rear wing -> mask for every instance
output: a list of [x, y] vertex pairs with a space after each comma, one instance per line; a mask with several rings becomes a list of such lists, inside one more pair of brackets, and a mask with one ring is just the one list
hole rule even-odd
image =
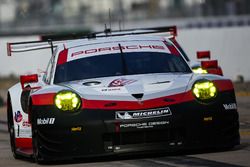
[[90, 39], [92, 38], [111, 37], [117, 36], [132, 35], [138, 35], [149, 34], [164, 33], [168, 33], [174, 37], [178, 36], [177, 35], [177, 27], [175, 26], [169, 26], [165, 27], [161, 27], [145, 28], [131, 29], [121, 30], [117, 30], [113, 31], [110, 29], [106, 29], [102, 32], [97, 32], [85, 34], [83, 33], [78, 33], [60, 34], [44, 35], [40, 36], [40, 38], [42, 41], [47, 40], [53, 40], [51, 41], [58, 40], [67, 40], [82, 39], [86, 38]]
[[13, 43], [7, 43], [7, 55], [10, 56], [14, 53], [30, 51], [45, 49], [51, 48], [51, 51], [53, 55], [54, 48], [61, 44], [65, 43], [63, 42], [79, 39], [93, 39], [105, 37], [123, 36], [126, 35], [135, 35], [152, 34], [169, 33], [173, 38], [177, 36], [177, 27], [175, 26], [169, 26], [167, 27], [160, 27], [146, 28], [134, 29], [130, 29], [119, 31], [111, 31], [111, 29], [105, 29], [104, 32], [96, 32], [87, 34], [81, 33], [73, 33], [65, 34], [61, 35], [61, 34], [48, 35], [44, 35], [40, 36], [40, 40], [38, 41], [17, 42]]
[[45, 49], [47, 49], [51, 48], [53, 54], [53, 49], [59, 45], [60, 44], [64, 42], [62, 41], [53, 41], [55, 42], [49, 41], [28, 41], [26, 42], [21, 42], [7, 43], [7, 54], [8, 56], [12, 56], [12, 53], [16, 53], [30, 51]]

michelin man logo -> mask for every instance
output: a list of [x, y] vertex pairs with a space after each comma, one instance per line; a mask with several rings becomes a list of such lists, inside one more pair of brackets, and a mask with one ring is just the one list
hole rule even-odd
[[117, 113], [117, 117], [121, 119], [132, 119], [133, 117], [127, 112], [126, 112], [122, 115], [121, 113]]

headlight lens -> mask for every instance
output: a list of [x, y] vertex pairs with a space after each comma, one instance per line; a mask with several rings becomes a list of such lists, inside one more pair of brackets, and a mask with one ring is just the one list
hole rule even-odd
[[200, 67], [196, 68], [194, 68], [191, 70], [195, 73], [200, 74], [207, 74], [208, 73], [206, 69], [203, 69]]
[[79, 109], [81, 105], [81, 98], [75, 93], [71, 91], [62, 91], [56, 94], [58, 95], [55, 96], [55, 100], [54, 102], [57, 108], [63, 111], [75, 111]]
[[193, 93], [197, 99], [204, 101], [210, 100], [213, 99], [217, 96], [217, 89], [212, 81], [209, 81], [205, 80], [203, 81], [199, 81], [194, 84], [193, 89]]

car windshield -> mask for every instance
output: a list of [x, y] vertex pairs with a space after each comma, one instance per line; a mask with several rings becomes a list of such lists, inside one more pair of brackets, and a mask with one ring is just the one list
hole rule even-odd
[[102, 55], [87, 57], [71, 61], [57, 66], [55, 74], [54, 83], [58, 83], [70, 81], [86, 79], [104, 77], [112, 76], [131, 75], [138, 74], [161, 73], [173, 73], [177, 72], [186, 73], [192, 73], [189, 67], [182, 57], [166, 53], [156, 52], [129, 52], [127, 53], [118, 53]]

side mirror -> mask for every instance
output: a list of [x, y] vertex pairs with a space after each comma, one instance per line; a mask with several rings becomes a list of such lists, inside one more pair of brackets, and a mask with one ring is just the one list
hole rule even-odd
[[38, 81], [38, 75], [36, 74], [32, 74], [30, 75], [21, 75], [20, 78], [21, 85], [23, 90], [26, 90], [37, 89], [41, 87], [29, 87], [25, 88], [25, 84], [33, 83], [37, 83]]
[[210, 59], [211, 57], [210, 51], [197, 51], [197, 59], [201, 59], [206, 58]]
[[201, 61], [201, 66], [203, 69], [218, 68], [218, 61], [216, 60], [210, 60], [208, 61]]

